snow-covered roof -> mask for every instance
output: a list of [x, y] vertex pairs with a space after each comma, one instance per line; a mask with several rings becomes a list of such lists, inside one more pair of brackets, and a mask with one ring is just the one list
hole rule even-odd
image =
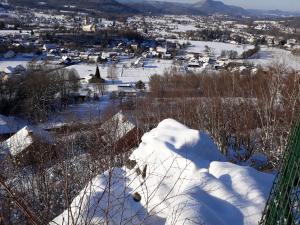
[[[77, 224], [84, 224], [87, 219], [99, 224], [109, 219], [111, 224], [128, 224], [169, 225], [192, 225], [196, 224], [217, 225], [256, 225], [261, 217], [274, 177], [271, 175], [259, 172], [252, 168], [240, 166], [227, 162], [213, 141], [206, 133], [190, 129], [170, 118], [161, 122], [158, 127], [143, 136], [141, 145], [133, 152], [130, 158], [138, 163], [132, 168], [115, 168], [94, 178], [82, 192], [74, 199], [69, 208], [54, 220], [52, 224], [68, 224], [72, 219], [76, 219]], [[138, 168], [143, 172], [138, 174]], [[111, 185], [108, 192], [108, 184]], [[139, 196], [134, 200], [133, 196]]]
[[25, 71], [26, 70], [24, 66], [20, 64], [15, 67], [9, 66], [8, 66], [4, 69], [4, 73], [8, 74], [12, 74]]
[[8, 117], [0, 114], [0, 135], [7, 134], [11, 134], [16, 132], [24, 126], [24, 121], [20, 121], [16, 119], [13, 117]]
[[48, 132], [37, 127], [30, 126], [26, 126], [20, 130], [8, 139], [0, 144], [0, 149], [8, 154], [13, 155], [11, 156], [16, 156], [25, 150], [29, 147], [36, 141], [40, 141], [43, 143], [53, 143], [54, 141], [52, 137]]
[[4, 71], [6, 74], [11, 74], [15, 73], [15, 68], [11, 66], [9, 66], [5, 68]]
[[120, 140], [124, 137], [131, 131], [136, 128], [136, 125], [125, 116], [122, 112], [118, 112], [112, 117], [101, 125], [101, 128], [110, 135], [112, 135], [117, 139], [115, 140]]

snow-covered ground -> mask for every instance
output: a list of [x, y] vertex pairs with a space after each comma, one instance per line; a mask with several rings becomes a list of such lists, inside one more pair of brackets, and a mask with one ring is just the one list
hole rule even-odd
[[[27, 54], [17, 54], [16, 56], [8, 59], [0, 58], [0, 72], [5, 72], [5, 69], [8, 67], [15, 67], [19, 65], [21, 65], [25, 68], [27, 68], [28, 64], [33, 61], [38, 64], [43, 64], [45, 61], [42, 59], [46, 56], [42, 55], [43, 56], [37, 56], [33, 54], [28, 54], [28, 56], [25, 55]], [[59, 61], [59, 60], [55, 59], [57, 60], [48, 61], [48, 66], [57, 66]]]
[[28, 58], [20, 56], [15, 57], [10, 59], [0, 59], [0, 72], [4, 72], [6, 68], [10, 66], [11, 67], [15, 67], [19, 65], [21, 65], [25, 68], [26, 68], [29, 62], [32, 61], [32, 58]]
[[39, 18], [43, 17], [47, 19], [49, 19], [53, 18], [61, 20], [65, 19], [65, 16], [61, 15], [57, 15], [53, 14], [53, 15], [37, 12], [36, 13], [35, 11], [34, 16]]
[[55, 113], [51, 116], [47, 122], [40, 124], [40, 128], [41, 127], [45, 129], [49, 129], [62, 126], [63, 125], [72, 123], [77, 122], [85, 123], [92, 122], [96, 121], [100, 119], [102, 114], [108, 106], [109, 107], [112, 103], [110, 100], [108, 95], [104, 95], [106, 96], [103, 96], [98, 100], [87, 102], [80, 104], [78, 104], [70, 105], [67, 110], [65, 110], [61, 112]]
[[[131, 67], [131, 63], [135, 62], [138, 59], [124, 59], [119, 62], [116, 67], [117, 73], [117, 79], [115, 83], [108, 85], [108, 89], [112, 91], [112, 90], [116, 90], [117, 86], [121, 84], [133, 84], [140, 80], [146, 83], [148, 83], [151, 76], [156, 74], [161, 75], [166, 71], [170, 70], [172, 67], [172, 60], [167, 60], [147, 59], [143, 62], [145, 63], [144, 67], [134, 68], [136, 67]], [[96, 70], [96, 64], [81, 63], [67, 67], [67, 69], [75, 69], [81, 78], [84, 78], [86, 83], [92, 77], [89, 75], [94, 75]], [[107, 64], [99, 65], [99, 68], [101, 76], [102, 77], [108, 80], [108, 71], [110, 66], [108, 62]]]
[[21, 31], [17, 30], [0, 30], [0, 36], [17, 35], [15, 34], [29, 34], [32, 32], [29, 30], [22, 30], [22, 33], [19, 32]]
[[271, 175], [259, 172], [252, 168], [235, 165], [226, 161], [224, 156], [219, 152], [217, 147], [209, 136], [205, 133], [190, 129], [170, 118], [161, 122], [158, 127], [143, 136], [141, 145], [132, 153], [130, 159], [136, 161], [137, 165], [130, 168], [115, 168], [96, 177], [87, 185], [73, 201], [69, 209], [53, 220], [52, 224], [68, 224], [74, 222], [78, 224], [101, 224], [107, 219], [113, 224], [137, 224], [160, 225], [164, 224], [181, 225], [185, 224], [226, 225], [257, 225], [269, 193], [274, 177]]
[[196, 26], [195, 28], [195, 24], [171, 24], [168, 26], [176, 28], [171, 31], [177, 32], [181, 32], [194, 31], [199, 29]]
[[198, 53], [204, 53], [205, 47], [206, 46], [208, 46], [217, 57], [220, 56], [222, 51], [224, 50], [231, 51], [229, 50], [237, 51], [239, 55], [240, 54], [249, 49], [253, 48], [253, 46], [251, 45], [240, 45], [228, 43], [221, 42], [201, 41], [178, 40], [175, 39], [170, 39], [167, 41], [175, 42], [177, 41], [182, 44], [183, 43], [187, 43], [187, 42], [191, 43], [191, 46], [187, 48], [188, 53], [189, 52]]
[[300, 70], [300, 56], [296, 56], [294, 55], [289, 51], [283, 49], [275, 48], [271, 48], [264, 46], [257, 55], [255, 59], [250, 59], [245, 61], [247, 61], [256, 64], [254, 65], [268, 66], [272, 64], [282, 64], [286, 65], [286, 66], [296, 70]]

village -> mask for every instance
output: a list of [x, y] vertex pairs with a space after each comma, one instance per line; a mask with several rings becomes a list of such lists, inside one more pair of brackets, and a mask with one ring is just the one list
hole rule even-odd
[[[91, 122], [91, 114], [98, 114], [115, 104], [119, 105], [120, 101], [116, 101], [111, 99], [119, 99], [130, 102], [130, 99], [140, 97], [147, 91], [150, 78], [154, 75], [162, 75], [166, 72], [173, 70], [183, 73], [194, 73], [206, 71], [217, 73], [224, 70], [233, 72], [238, 71], [245, 74], [255, 74], [258, 68], [264, 67], [279, 59], [281, 63], [289, 63], [290, 69], [299, 70], [297, 53], [300, 48], [299, 42], [296, 38], [284, 38], [294, 32], [296, 28], [285, 26], [286, 20], [254, 20], [250, 23], [243, 23], [243, 19], [234, 20], [229, 16], [215, 15], [207, 17], [195, 16], [133, 16], [121, 21], [98, 17], [93, 17], [85, 13], [72, 11], [73, 6], [66, 6], [66, 10], [62, 11], [49, 10], [37, 12], [36, 10], [17, 8], [12, 11], [8, 9], [2, 9], [0, 22], [3, 26], [0, 31], [1, 52], [0, 67], [0, 81], [4, 83], [27, 74], [30, 64], [45, 65], [53, 70], [59, 70], [63, 69], [75, 71], [79, 84], [79, 89], [69, 92], [68, 97], [72, 104], [70, 108], [51, 115], [47, 120], [37, 124], [38, 128], [51, 129], [67, 125], [70, 115], [76, 117], [71, 121]], [[31, 125], [31, 122], [23, 118], [1, 115], [1, 123], [0, 136], [7, 137], [21, 130], [22, 126]], [[278, 30], [282, 35], [271, 36], [268, 31]], [[82, 44], [80, 39], [90, 37], [91, 41]], [[76, 32], [78, 39], [71, 38]], [[92, 80], [97, 75], [98, 80]], [[259, 32], [250, 32], [254, 30]]]
[[[17, 176], [36, 173], [31, 171], [30, 166], [42, 166], [45, 170], [44, 176], [57, 186], [49, 191], [55, 193], [57, 199], [63, 198], [64, 192], [70, 190], [68, 202], [74, 198], [89, 180], [107, 169], [109, 160], [113, 159], [110, 167], [121, 166], [125, 158], [127, 168], [135, 168], [136, 161], [126, 161], [131, 151], [139, 146], [142, 137], [156, 127], [159, 116], [147, 110], [154, 106], [163, 111], [169, 110], [168, 106], [179, 114], [174, 108], [183, 103], [176, 94], [187, 91], [183, 85], [180, 90], [165, 90], [158, 77], [166, 77], [169, 86], [188, 75], [191, 79], [188, 84], [193, 86], [193, 76], [205, 75], [212, 79], [219, 74], [228, 74], [234, 76], [255, 80], [260, 74], [267, 75], [272, 72], [271, 65], [286, 67], [286, 73], [300, 75], [300, 42], [299, 27], [293, 25], [288, 18], [280, 17], [261, 18], [237, 17], [216, 14], [208, 16], [192, 15], [151, 15], [109, 16], [93, 11], [89, 13], [81, 11], [74, 5], [65, 5], [63, 10], [16, 7], [12, 8], [1, 2], [0, 9], [0, 168], [5, 175], [18, 170]], [[257, 169], [272, 171], [266, 155], [260, 154], [246, 155], [242, 143], [239, 154], [232, 160]], [[223, 96], [218, 104], [246, 105], [259, 106], [258, 100], [251, 97], [232, 96]], [[186, 102], [192, 104], [204, 101], [206, 106], [216, 99], [214, 95], [203, 97], [205, 92], [196, 87], [192, 94], [184, 97]], [[62, 162], [67, 164], [80, 179], [78, 183], [63, 184], [63, 175]], [[48, 222], [60, 214], [65, 207], [65, 202], [51, 199], [54, 205], [52, 213], [46, 218]], [[2, 178], [17, 185], [27, 182], [25, 178], [13, 179], [8, 176]], [[180, 124], [166, 119], [167, 131], [173, 126], [181, 128]], [[279, 93], [275, 93], [274, 104], [283, 104], [283, 98]], [[251, 135], [262, 131], [251, 124]], [[144, 179], [143, 171], [139, 168], [135, 172]], [[92, 171], [89, 175], [83, 174], [82, 168]], [[158, 87], [157, 95], [150, 87]], [[34, 154], [39, 149], [43, 156]], [[269, 187], [272, 180], [269, 176], [267, 180]], [[235, 137], [226, 137], [229, 143]], [[215, 149], [222, 147], [221, 141]], [[58, 188], [67, 185], [66, 190]], [[201, 94], [201, 98], [193, 93]]]

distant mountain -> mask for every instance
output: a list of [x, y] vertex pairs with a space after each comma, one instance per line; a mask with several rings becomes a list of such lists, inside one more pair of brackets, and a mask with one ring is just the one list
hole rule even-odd
[[118, 0], [119, 2], [132, 8], [137, 9], [140, 13], [145, 14], [159, 15], [162, 14], [188, 14], [186, 15], [194, 14], [198, 14], [198, 12], [191, 7], [191, 4], [179, 3], [175, 3], [159, 1], [147, 1], [127, 0]]
[[224, 4], [223, 2], [214, 0], [200, 0], [196, 3], [187, 3], [169, 2], [150, 0], [8, 0], [11, 6], [25, 6], [33, 8], [53, 8], [58, 9], [65, 8], [66, 5], [71, 5], [75, 6], [79, 9], [94, 9], [108, 13], [123, 14], [135, 14], [158, 15], [164, 14], [185, 15], [201, 15], [224, 14], [232, 16], [244, 16], [267, 17], [297, 16], [300, 16], [300, 12], [286, 12], [278, 10], [271, 10], [267, 11], [261, 10], [247, 10], [236, 6]]
[[300, 16], [300, 12], [293, 12], [277, 10], [265, 10], [249, 9], [248, 12], [252, 14], [251, 15], [255, 16], [264, 17], [296, 17]]
[[142, 13], [153, 14], [177, 14], [200, 15], [223, 14], [225, 14], [237, 16], [246, 15], [250, 14], [246, 10], [240, 7], [233, 6], [225, 4], [219, 1], [209, 0], [203, 0], [193, 4], [184, 3], [168, 2], [160, 1], [156, 1], [124, 0], [117, 0], [121, 3], [130, 7], [138, 10]]
[[236, 15], [247, 15], [249, 14], [247, 10], [246, 10], [241, 7], [234, 6], [225, 4], [224, 3], [220, 1], [208, 0], [204, 0], [199, 2], [191, 5], [194, 10], [198, 10], [200, 13], [205, 14], [216, 14], [221, 13], [219, 14]]
[[8, 0], [9, 4], [10, 4], [14, 6], [24, 6], [28, 7], [45, 8], [64, 8], [65, 5], [71, 5], [75, 6], [80, 9], [95, 9], [106, 12], [119, 13], [138, 13], [138, 11], [126, 6], [115, 0], [40, 0], [42, 1], [34, 0]]
[[266, 17], [281, 17], [296, 16], [300, 16], [300, 12], [289, 12], [277, 10], [265, 10], [245, 9], [241, 7], [230, 5], [224, 4], [223, 2], [214, 0], [199, 0], [199, 2], [193, 4], [183, 3], [169, 2], [150, 0], [116, 0], [120, 3], [126, 5], [139, 11], [140, 13], [156, 15], [159, 14], [175, 14], [183, 15], [181, 14], [192, 15], [201, 15], [224, 14], [234, 16], [243, 16]]

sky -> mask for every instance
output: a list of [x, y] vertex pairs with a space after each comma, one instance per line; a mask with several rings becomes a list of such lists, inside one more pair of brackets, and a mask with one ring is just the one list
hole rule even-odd
[[[260, 9], [269, 10], [277, 9], [287, 11], [300, 11], [300, 0], [217, 0], [224, 2], [224, 3], [243, 7], [249, 9]], [[181, 2], [181, 3], [186, 2], [197, 2], [197, 0], [160, 0], [162, 1]]]

